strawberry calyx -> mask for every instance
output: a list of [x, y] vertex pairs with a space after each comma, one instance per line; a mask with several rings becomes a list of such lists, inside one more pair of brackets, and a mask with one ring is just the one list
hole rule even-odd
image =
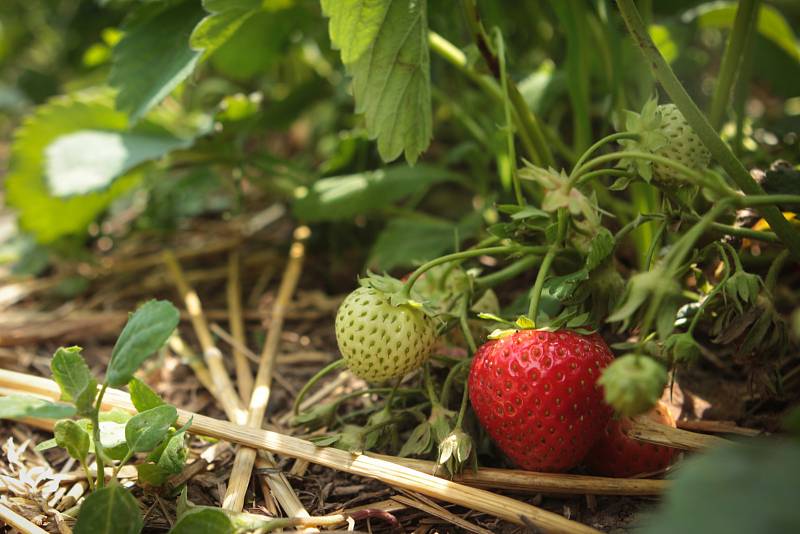
[[372, 288], [384, 294], [389, 298], [389, 302], [395, 307], [406, 306], [422, 312], [430, 317], [436, 317], [438, 314], [422, 297], [415, 293], [411, 294], [407, 291], [404, 283], [400, 280], [385, 274], [381, 275], [368, 271], [366, 277], [359, 277], [358, 281], [361, 287], [367, 287]]

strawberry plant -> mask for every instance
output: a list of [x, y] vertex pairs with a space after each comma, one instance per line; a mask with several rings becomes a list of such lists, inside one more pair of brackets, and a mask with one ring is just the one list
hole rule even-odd
[[[74, 532], [139, 532], [144, 524], [136, 500], [116, 479], [120, 469], [140, 454], [141, 461], [136, 465], [140, 485], [162, 486], [169, 476], [180, 473], [183, 469], [187, 454], [185, 440], [189, 423], [181, 427], [176, 426], [178, 415], [175, 407], [166, 403], [149, 387], [134, 376], [141, 364], [163, 345], [178, 323], [178, 311], [167, 301], [149, 301], [141, 306], [130, 318], [116, 342], [104, 379], [100, 385], [92, 374], [79, 347], [58, 348], [50, 363], [53, 378], [61, 390], [61, 403], [55, 403], [28, 396], [10, 396], [0, 399], [0, 410], [5, 418], [33, 417], [57, 419], [54, 425], [54, 438], [39, 444], [37, 450], [42, 451], [61, 446], [81, 466], [92, 492], [74, 513], [77, 517]], [[120, 410], [100, 411], [107, 388], [127, 385], [137, 413], [133, 415]], [[111, 470], [110, 480], [106, 480], [106, 468]], [[90, 457], [94, 457], [94, 469], [90, 469]]]
[[[152, 251], [192, 244], [183, 260], [208, 255], [188, 277], [225, 304], [199, 306], [198, 295], [178, 284], [205, 356], [219, 366], [198, 378], [239, 424], [237, 413], [266, 414], [280, 427], [324, 447], [432, 460], [439, 475], [454, 477], [484, 467], [629, 478], [675, 471], [681, 484], [713, 488], [715, 461], [745, 466], [766, 449], [796, 464], [792, 440], [723, 449], [696, 460], [628, 434], [647, 420], [669, 436], [677, 432], [662, 403], [683, 404], [686, 419], [718, 416], [774, 433], [800, 396], [800, 219], [797, 80], [800, 74], [796, 8], [785, 2], [708, 2], [560, 1], [292, 0], [73, 0], [61, 6], [14, 0], [0, 16], [0, 82], [1, 132], [11, 132], [3, 197], [18, 221], [0, 253], [10, 263], [8, 289], [0, 287], [0, 311], [43, 298], [37, 312], [69, 297], [90, 310], [165, 289], [159, 260], [140, 259], [137, 246]], [[114, 348], [102, 383], [91, 373], [77, 346], [56, 350], [51, 368], [64, 402], [12, 396], [0, 400], [0, 416], [56, 419], [53, 439], [40, 448], [61, 447], [82, 467], [93, 491], [81, 505], [76, 531], [87, 531], [113, 511], [131, 533], [143, 528], [133, 494], [115, 481], [122, 466], [136, 459], [139, 482], [158, 487], [184, 467], [186, 428], [176, 427], [177, 410], [133, 376], [146, 358], [160, 347], [177, 323], [177, 311], [164, 301], [150, 301], [130, 317]], [[300, 523], [270, 523], [239, 513], [245, 494], [221, 497], [225, 512], [179, 497], [173, 529], [187, 533], [213, 523], [218, 532], [286, 528]], [[299, 298], [296, 311], [282, 285], [271, 313], [270, 283], [287, 245], [290, 226], [311, 228], [300, 288], [316, 292]], [[702, 513], [674, 490], [651, 531], [693, 531], [676, 517]], [[319, 356], [317, 368], [272, 372], [284, 342]], [[138, 414], [100, 411], [106, 389], [127, 386]], [[218, 341], [230, 337], [240, 396], [229, 392]], [[347, 380], [309, 406], [307, 400], [334, 371]], [[264, 345], [254, 380], [248, 344]], [[310, 322], [281, 338], [282, 320]], [[225, 268], [213, 264], [215, 253], [236, 249]], [[281, 380], [281, 394], [270, 398], [272, 376]], [[231, 471], [241, 476], [240, 450]], [[226, 292], [214, 284], [227, 275]], [[134, 250], [123, 262], [114, 254]]]

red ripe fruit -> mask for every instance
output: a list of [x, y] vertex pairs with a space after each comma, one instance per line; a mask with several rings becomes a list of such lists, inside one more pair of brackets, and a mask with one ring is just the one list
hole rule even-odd
[[602, 371], [613, 359], [612, 351], [598, 334], [583, 335], [567, 330], [553, 332], [534, 330], [520, 330], [510, 335], [487, 342], [476, 351], [468, 382], [470, 400], [479, 421], [499, 447], [517, 466], [528, 470], [552, 472], [566, 471], [579, 463], [601, 435], [613, 412], [603, 401], [603, 391], [595, 384]]
[[[651, 444], [629, 438], [624, 432], [631, 424], [630, 418], [624, 418], [618, 419], [612, 419], [606, 428], [604, 434], [586, 457], [585, 464], [590, 471], [595, 474], [614, 477], [629, 477], [646, 473], [651, 473], [661, 471], [670, 465], [674, 452], [673, 448]], [[663, 402], [659, 401], [653, 409], [642, 416], [664, 425], [676, 427], [676, 423]]]

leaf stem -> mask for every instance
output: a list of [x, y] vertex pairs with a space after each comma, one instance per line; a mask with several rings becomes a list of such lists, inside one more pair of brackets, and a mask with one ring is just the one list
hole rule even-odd
[[[509, 99], [503, 99], [504, 116], [505, 120], [506, 140], [509, 159], [512, 167], [511, 171], [514, 193], [517, 202], [519, 206], [524, 206], [526, 202], [523, 196], [518, 171], [511, 110]], [[499, 28], [495, 28], [495, 40], [498, 51], [497, 54], [499, 60], [500, 78], [501, 86], [504, 93], [508, 93], [508, 79], [506, 66], [505, 47], [502, 35]]]
[[543, 260], [530, 293], [530, 303], [528, 311], [528, 316], [535, 324], [544, 283], [556, 254], [561, 247], [566, 233], [568, 222], [568, 215], [565, 208], [559, 208], [557, 216], [558, 232], [555, 240], [550, 246]]
[[669, 158], [645, 152], [637, 151], [620, 151], [602, 155], [594, 158], [574, 170], [570, 181], [578, 184], [583, 183], [586, 171], [602, 164], [618, 160], [623, 158], [642, 159], [665, 165], [673, 168], [685, 175], [689, 183], [710, 189], [724, 196], [729, 197], [738, 194], [731, 189], [707, 178], [703, 174]]
[[756, 23], [751, 23], [758, 15], [760, 0], [739, 0], [733, 27], [724, 53], [714, 93], [712, 98], [709, 116], [709, 122], [714, 129], [719, 130], [722, 124], [734, 81], [743, 59], [743, 50], [751, 32], [755, 31]]
[[540, 256], [534, 255], [530, 255], [524, 257], [497, 271], [475, 279], [474, 283], [476, 294], [481, 290], [491, 288], [501, 283], [511, 279], [526, 271], [541, 261]]
[[579, 177], [575, 174], [591, 155], [604, 145], [623, 139], [637, 139], [641, 136], [637, 134], [628, 132], [620, 132], [608, 135], [602, 138], [589, 147], [578, 160], [573, 167], [573, 171], [570, 176], [570, 187], [574, 186], [574, 181]]
[[[661, 55], [651, 38], [633, 0], [617, 0], [617, 4], [630, 34], [650, 65], [656, 78], [679, 109], [692, 128], [712, 155], [744, 193], [748, 195], [763, 195], [764, 191], [716, 132], [689, 95], [668, 64]], [[763, 215], [773, 230], [780, 238], [796, 259], [800, 259], [800, 234], [783, 215], [776, 206], [765, 209]]]
[[414, 284], [419, 278], [423, 274], [428, 270], [439, 265], [449, 262], [472, 258], [477, 256], [499, 254], [518, 252], [532, 254], [542, 254], [547, 247], [537, 246], [505, 245], [507, 246], [500, 246], [472, 249], [443, 256], [427, 262], [420, 266], [410, 275], [403, 288], [402, 295], [409, 299], [411, 290]]
[[293, 405], [293, 415], [298, 415], [301, 402], [310, 389], [320, 380], [329, 373], [344, 366], [345, 364], [344, 359], [339, 359], [329, 364], [312, 376], [301, 389], [298, 393]]
[[97, 396], [95, 403], [95, 408], [92, 413], [91, 418], [97, 468], [97, 488], [103, 488], [105, 484], [105, 473], [104, 454], [101, 439], [99, 421], [99, 416], [103, 398], [108, 387], [108, 383], [104, 382]]

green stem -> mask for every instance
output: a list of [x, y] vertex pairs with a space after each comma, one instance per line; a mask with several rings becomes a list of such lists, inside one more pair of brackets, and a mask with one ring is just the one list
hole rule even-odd
[[660, 214], [638, 214], [635, 219], [631, 221], [624, 226], [615, 234], [614, 239], [615, 243], [618, 244], [634, 230], [640, 226], [649, 222], [661, 220], [665, 217]]
[[680, 163], [669, 158], [645, 152], [635, 151], [621, 151], [595, 157], [574, 170], [570, 182], [582, 183], [585, 171], [603, 164], [624, 158], [641, 159], [650, 161], [674, 168], [683, 174], [688, 180], [692, 184], [710, 189], [724, 196], [729, 197], [736, 194], [733, 190], [721, 185], [714, 181], [707, 178], [701, 173], [694, 170]]
[[410, 275], [403, 288], [402, 294], [409, 299], [411, 290], [414, 284], [423, 273], [432, 268], [445, 263], [486, 255], [501, 254], [519, 252], [532, 254], [543, 253], [546, 247], [529, 247], [517, 245], [508, 245], [504, 246], [500, 246], [472, 249], [443, 256], [425, 263], [419, 267]]
[[[517, 161], [515, 148], [514, 133], [512, 123], [512, 114], [509, 99], [504, 99], [503, 103], [506, 134], [506, 140], [509, 159], [512, 167], [511, 171], [514, 193], [517, 202], [519, 206], [524, 206], [526, 202], [523, 196], [519, 176], [517, 169]], [[501, 87], [504, 93], [508, 93], [508, 78], [507, 74], [504, 42], [500, 30], [495, 27], [495, 40], [498, 52], [497, 53], [499, 61]]]
[[692, 335], [699, 321], [708, 305], [712, 302], [714, 297], [722, 290], [727, 279], [729, 278], [731, 270], [730, 263], [725, 252], [723, 247], [720, 247], [720, 258], [722, 259], [724, 266], [724, 271], [723, 276], [711, 292], [708, 293], [700, 307], [697, 310], [687, 330], [688, 334]]
[[746, 42], [744, 48], [734, 91], [734, 99], [733, 106], [736, 119], [736, 129], [734, 139], [732, 144], [734, 153], [738, 156], [742, 153], [743, 147], [744, 131], [744, 127], [746, 115], [746, 104], [750, 91], [750, 81], [752, 73], [754, 52], [754, 42], [757, 32], [753, 29], [759, 24], [756, 16], [750, 22], [751, 28], [748, 29]]
[[325, 376], [331, 372], [344, 366], [346, 364], [342, 358], [329, 364], [319, 371], [302, 387], [295, 400], [293, 406], [293, 414], [296, 416], [299, 412], [299, 406], [305, 396], [314, 385]]
[[95, 487], [95, 483], [90, 471], [89, 467], [84, 459], [80, 459], [79, 461], [82, 468], [86, 476], [90, 491], [94, 491]]
[[[588, 148], [574, 165], [572, 174], [570, 176], [571, 179], [575, 177], [577, 171], [586, 161], [591, 155], [604, 145], [623, 139], [638, 139], [640, 135], [628, 132], [620, 132], [605, 136], [596, 142]], [[574, 185], [571, 181], [570, 186]]]
[[773, 295], [777, 283], [778, 277], [788, 257], [788, 251], [784, 250], [776, 257], [769, 269], [765, 279], [765, 288]]
[[436, 393], [431, 376], [430, 369], [430, 364], [426, 362], [423, 370], [424, 374], [424, 383], [427, 393], [429, 399], [431, 403], [435, 405], [439, 403], [439, 398]]
[[646, 270], [650, 270], [653, 265], [656, 252], [661, 243], [662, 238], [668, 224], [668, 223], [665, 219], [658, 228], [653, 236], [647, 251], [644, 267]]
[[463, 421], [469, 402], [469, 388], [466, 383], [465, 383], [458, 415], [454, 425], [454, 430], [461, 430]]
[[116, 480], [119, 472], [124, 465], [130, 460], [134, 453], [133, 451], [129, 450], [120, 462], [115, 466], [113, 470], [112, 477]]
[[494, 287], [499, 284], [511, 279], [528, 270], [542, 260], [539, 256], [529, 255], [510, 264], [502, 269], [478, 278], [474, 282], [475, 290], [476, 294], [482, 290]]
[[91, 420], [93, 428], [93, 436], [97, 469], [97, 482], [96, 487], [101, 488], [105, 486], [105, 473], [104, 454], [100, 435], [99, 416], [103, 398], [108, 387], [108, 383], [104, 383], [99, 392], [95, 404], [95, 408], [92, 413]]
[[[520, 127], [520, 135], [523, 139], [523, 143], [529, 143], [532, 147], [533, 152], [531, 156], [534, 163], [541, 166], [552, 166], [554, 162], [550, 149], [538, 120], [525, 101], [514, 82], [509, 80], [506, 93], [514, 108]], [[499, 81], [500, 75], [498, 58], [492, 49], [490, 41], [484, 28], [477, 7], [477, 0], [463, 0], [462, 5], [470, 28], [478, 48], [485, 60], [493, 76]]]
[[474, 354], [477, 349], [475, 341], [469, 328], [468, 320], [467, 319], [469, 299], [462, 296], [461, 300], [461, 304], [459, 312], [459, 324], [469, 349], [470, 356]]
[[473, 359], [462, 360], [451, 368], [443, 384], [441, 392], [441, 404], [445, 407], [447, 407], [449, 403], [450, 392], [452, 388], [452, 385], [457, 375], [464, 367], [468, 367], [471, 363]]
[[528, 312], [528, 316], [535, 324], [544, 283], [552, 263], [556, 254], [561, 247], [566, 233], [568, 221], [567, 213], [565, 208], [560, 208], [557, 215], [558, 221], [558, 231], [556, 239], [549, 248], [544, 258], [530, 293], [530, 303]]
[[[684, 88], [650, 37], [633, 0], [617, 0], [617, 4], [630, 34], [652, 68], [655, 76], [714, 158], [746, 195], [763, 195], [764, 191], [716, 132]], [[796, 259], [800, 259], [800, 234], [783, 215], [777, 207], [770, 207], [764, 210], [763, 215], [773, 230], [780, 238]]]
[[769, 195], [767, 194], [762, 194], [760, 195], [748, 195], [737, 197], [736, 202], [738, 206], [743, 207], [766, 206], [776, 206], [782, 204], [796, 204], [800, 205], [800, 195], [782, 194]]
[[712, 98], [709, 119], [711, 126], [717, 130], [721, 127], [730, 96], [734, 80], [742, 62], [744, 46], [749, 39], [749, 32], [755, 31], [756, 24], [751, 24], [752, 20], [758, 18], [759, 0], [739, 0], [734, 24], [728, 40], [721, 64], [715, 91]]

